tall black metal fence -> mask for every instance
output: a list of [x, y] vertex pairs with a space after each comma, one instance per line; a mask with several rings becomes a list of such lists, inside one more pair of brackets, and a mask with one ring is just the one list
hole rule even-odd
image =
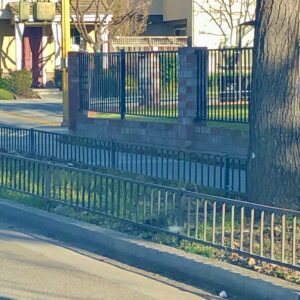
[[199, 91], [198, 104], [198, 117], [203, 120], [219, 121], [237, 123], [248, 123], [249, 117], [249, 104], [251, 88], [251, 77], [253, 58], [253, 48], [235, 48], [233, 49], [199, 50], [198, 55], [198, 63], [199, 67], [198, 80]]
[[[172, 51], [158, 52], [126, 52], [112, 53], [80, 54], [80, 109], [106, 113], [118, 113], [123, 118], [127, 115], [176, 118], [179, 114], [178, 109], [178, 100], [179, 83], [178, 79], [179, 65], [178, 52]], [[200, 120], [229, 122], [234, 123], [249, 123], [249, 108], [251, 89], [251, 77], [253, 61], [253, 48], [209, 49], [203, 48], [197, 50], [198, 60], [198, 96], [197, 115]]]
[[92, 54], [80, 53], [80, 108], [84, 110], [106, 113], [118, 113], [123, 119], [127, 115], [134, 115], [156, 117], [167, 117], [174, 118], [178, 116], [178, 52], [174, 51], [142, 52], [123, 52], [116, 53], [98, 53]]
[[50, 132], [28, 129], [24, 129], [8, 127], [0, 127], [0, 150], [19, 153], [64, 162], [86, 165], [91, 167], [108, 168], [124, 172], [177, 182], [190, 183], [201, 187], [214, 189], [225, 192], [229, 192], [246, 193], [246, 179], [247, 161], [245, 158], [231, 157], [224, 155], [219, 155], [182, 151], [165, 148], [160, 148], [144, 145], [127, 144], [113, 141], [102, 141], [94, 139]]
[[66, 165], [49, 163], [7, 154], [0, 153], [0, 187], [40, 197], [48, 203], [56, 202], [73, 207], [84, 209], [92, 212], [130, 222], [142, 227], [153, 229], [198, 243], [237, 253], [260, 260], [295, 269], [300, 271], [300, 261], [299, 248], [297, 244], [299, 237], [299, 222], [300, 212], [255, 204], [251, 203], [186, 191], [181, 189], [168, 187], [81, 169], [71, 168]]
[[198, 100], [198, 118], [202, 120], [218, 121], [236, 123], [249, 123], [249, 107], [251, 95], [251, 81], [253, 62], [253, 48], [233, 48], [231, 49], [222, 49], [208, 50], [203, 49], [198, 51], [198, 85], [199, 89]]

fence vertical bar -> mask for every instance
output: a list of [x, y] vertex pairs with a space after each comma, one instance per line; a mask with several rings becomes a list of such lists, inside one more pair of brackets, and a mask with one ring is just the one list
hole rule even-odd
[[203, 222], [203, 240], [206, 241], [207, 239], [207, 205], [208, 203], [206, 199], [204, 202]]
[[226, 217], [226, 206], [225, 202], [222, 206], [222, 221], [221, 236], [221, 245], [224, 246], [225, 244], [225, 225], [226, 219], [225, 221]]
[[253, 238], [254, 232], [254, 225], [255, 211], [252, 207], [251, 211], [250, 220], [250, 230], [249, 235], [250, 233], [249, 241], [250, 239], [249, 244], [249, 250], [250, 254], [253, 254], [253, 246], [254, 236]]
[[197, 71], [198, 69], [197, 76], [198, 85], [197, 98], [198, 98], [197, 105], [197, 116], [198, 120], [206, 120], [207, 118], [208, 92], [207, 94], [208, 84], [208, 49], [206, 48], [201, 48], [197, 49]]
[[241, 208], [240, 215], [241, 213], [240, 219], [241, 217], [240, 222], [240, 251], [243, 251], [244, 235], [244, 213], [245, 209], [246, 208], [242, 207]]
[[51, 180], [52, 168], [48, 166], [49, 167], [44, 168], [44, 172], [43, 176], [45, 176], [45, 188], [46, 206], [48, 211], [50, 210], [51, 202]]
[[191, 227], [190, 229], [191, 212], [191, 201], [192, 200], [188, 199], [188, 205], [187, 220], [187, 236], [190, 237], [190, 231]]
[[110, 153], [111, 151], [111, 168], [114, 169], [115, 169], [116, 163], [116, 146], [114, 141], [112, 141], [110, 147], [111, 145]]
[[225, 165], [224, 163], [225, 173], [224, 178], [225, 184], [224, 182], [225, 186], [224, 187], [226, 192], [228, 193], [230, 190], [230, 159], [227, 155], [225, 158]]
[[295, 215], [293, 218], [293, 228], [292, 245], [292, 264], [295, 265], [296, 265], [296, 259], [297, 243], [296, 245], [297, 237], [297, 218]]
[[286, 232], [286, 216], [287, 215], [283, 214], [281, 219], [282, 223], [282, 232], [281, 249], [281, 262], [284, 262], [285, 260], [285, 248]]
[[195, 220], [195, 239], [198, 239], [199, 235], [198, 233], [199, 231], [199, 199], [197, 199], [196, 202]]
[[234, 243], [234, 238], [235, 222], [235, 207], [234, 204], [231, 208], [231, 240], [230, 244], [232, 249], [234, 249], [235, 248]]
[[265, 212], [263, 211], [261, 211], [261, 216], [260, 233], [260, 255], [262, 258], [264, 251], [264, 224]]
[[120, 58], [121, 66], [120, 65], [121, 70], [120, 87], [121, 91], [120, 100], [121, 104], [120, 102], [121, 119], [124, 120], [126, 115], [126, 55], [125, 50], [121, 50], [120, 54]]
[[213, 203], [213, 209], [212, 224], [212, 243], [215, 244], [216, 238], [216, 217], [217, 209], [216, 204], [218, 203], [214, 202]]
[[30, 130], [30, 155], [32, 155], [32, 157], [35, 153], [35, 136], [34, 138], [35, 131], [32, 127]]
[[270, 248], [271, 256], [270, 256], [273, 261], [274, 257], [274, 227], [275, 219], [275, 215], [272, 211], [271, 218], [271, 227], [270, 225], [271, 229], [270, 227], [271, 233], [270, 232], [271, 236], [271, 243]]

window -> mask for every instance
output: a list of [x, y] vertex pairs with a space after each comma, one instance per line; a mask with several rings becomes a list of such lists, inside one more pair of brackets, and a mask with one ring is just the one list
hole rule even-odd
[[71, 39], [72, 45], [76, 45], [80, 46], [81, 39], [79, 31], [75, 28], [71, 28]]
[[187, 35], [186, 30], [187, 29], [175, 29], [175, 36], [186, 36]]
[[174, 35], [177, 36], [185, 36], [187, 35], [187, 31], [186, 26], [182, 25], [176, 25], [178, 26], [174, 26]]

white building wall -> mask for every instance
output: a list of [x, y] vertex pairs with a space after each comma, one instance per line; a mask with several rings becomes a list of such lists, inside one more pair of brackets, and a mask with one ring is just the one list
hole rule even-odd
[[193, 9], [192, 30], [192, 45], [195, 47], [199, 47], [218, 48], [220, 43], [220, 36], [216, 35], [218, 33], [218, 29], [216, 25], [212, 22], [210, 17], [206, 14], [202, 12], [196, 2], [200, 2], [203, 0], [193, 0], [193, 4], [192, 11]]
[[[215, 23], [208, 14], [200, 10], [198, 4], [205, 5], [208, 0], [154, 0], [151, 14], [163, 15], [165, 21], [172, 21], [176, 20], [187, 19], [187, 33], [192, 39], [193, 46], [200, 47], [217, 48], [224, 45], [224, 39], [221, 34], [219, 27]], [[251, 46], [253, 39], [253, 29], [243, 40], [242, 45], [245, 46]], [[238, 19], [235, 23], [236, 28], [235, 32], [229, 44], [233, 46], [238, 44]], [[236, 0], [237, 5], [234, 9], [238, 12], [240, 11], [240, 7], [239, 3], [243, 0]], [[224, 23], [223, 28], [230, 36], [230, 29], [226, 27]], [[215, 0], [209, 0], [209, 5], [214, 5]], [[253, 5], [251, 13], [254, 15], [255, 5]], [[248, 19], [242, 19], [241, 22], [249, 21], [249, 17]]]
[[[218, 6], [213, 2], [216, 0], [210, 0], [209, 4], [204, 4], [208, 2], [201, 0], [193, 0], [193, 40], [193, 45], [195, 46], [213, 48], [217, 48], [224, 45], [225, 41], [220, 29], [217, 25], [212, 19], [205, 11], [200, 8], [198, 4], [203, 5], [208, 9], [210, 8], [206, 5], [213, 5]], [[233, 12], [234, 28], [232, 36], [230, 27], [223, 21], [222, 27], [226, 34], [228, 42], [226, 46], [237, 46], [239, 41], [238, 36], [239, 29], [238, 27], [239, 23], [243, 23], [250, 20], [250, 18], [240, 17], [240, 0], [236, 0], [236, 5], [233, 6]], [[252, 31], [244, 37], [242, 41], [242, 46], [251, 46], [252, 44], [254, 34], [254, 30], [250, 30]], [[250, 10], [252, 16], [254, 16], [255, 9], [255, 5], [253, 5]]]

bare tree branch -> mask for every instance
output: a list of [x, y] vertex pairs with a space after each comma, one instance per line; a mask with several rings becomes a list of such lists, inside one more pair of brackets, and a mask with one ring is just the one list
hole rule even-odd
[[[217, 37], [218, 35], [222, 36], [222, 39], [225, 46], [231, 46], [236, 43], [235, 38], [239, 25], [244, 22], [254, 20], [256, 0], [204, 0], [200, 1], [194, 0], [195, 6], [198, 13], [202, 13], [206, 14], [218, 29], [219, 32], [214, 33]], [[247, 28], [241, 28], [240, 34], [242, 38], [249, 33], [251, 29]]]
[[75, 27], [79, 32], [82, 38], [93, 47], [94, 51], [100, 51], [105, 43], [109, 42], [103, 39], [104, 34], [109, 34], [109, 38], [112, 39], [118, 36], [127, 36], [138, 35], [145, 31], [147, 25], [149, 12], [153, 0], [91, 0], [90, 2], [79, 0], [70, 0], [73, 13], [71, 18]]

